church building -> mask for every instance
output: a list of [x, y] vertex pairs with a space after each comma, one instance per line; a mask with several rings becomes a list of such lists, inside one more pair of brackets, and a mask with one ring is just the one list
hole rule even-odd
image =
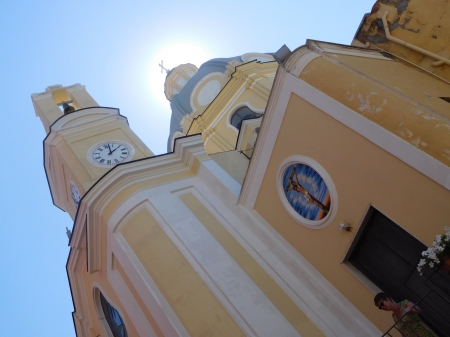
[[381, 336], [386, 332], [399, 337], [390, 314], [376, 308], [373, 297], [382, 290], [394, 300], [419, 302], [423, 321], [440, 336], [450, 336], [450, 275], [436, 266], [421, 273], [416, 269], [422, 254], [450, 222], [450, 4], [444, 0], [432, 0], [432, 5], [416, 0], [397, 1], [379, 0], [361, 22], [351, 46], [311, 40], [291, 52], [285, 45], [275, 53], [249, 53], [235, 57], [213, 59], [198, 67], [186, 63], [168, 71], [163, 90], [172, 107], [168, 153], [155, 156], [130, 128], [126, 117], [117, 109], [100, 106], [82, 84], [49, 86], [44, 92], [32, 95], [33, 106], [47, 133], [44, 143], [45, 170], [54, 205], [68, 213], [74, 221], [69, 242], [71, 248], [66, 266], [74, 305], [73, 319], [77, 337], [246, 336], [323, 336], [344, 337]]

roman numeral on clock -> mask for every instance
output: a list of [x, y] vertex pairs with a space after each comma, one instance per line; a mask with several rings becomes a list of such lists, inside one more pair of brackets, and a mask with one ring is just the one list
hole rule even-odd
[[127, 147], [129, 146], [125, 144], [120, 142], [103, 142], [95, 146], [90, 153], [89, 158], [99, 166], [111, 166], [119, 164], [123, 162], [129, 158], [133, 148]]

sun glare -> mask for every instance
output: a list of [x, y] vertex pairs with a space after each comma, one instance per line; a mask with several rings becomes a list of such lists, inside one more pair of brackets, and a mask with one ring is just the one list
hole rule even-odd
[[208, 60], [212, 58], [210, 54], [206, 49], [201, 47], [198, 45], [190, 43], [179, 43], [165, 46], [155, 53], [149, 66], [149, 80], [150, 90], [154, 97], [161, 103], [168, 106], [168, 102], [164, 94], [164, 83], [166, 76], [166, 72], [161, 73], [161, 68], [159, 65], [162, 61], [165, 68], [170, 70], [181, 64], [191, 63], [198, 67]]

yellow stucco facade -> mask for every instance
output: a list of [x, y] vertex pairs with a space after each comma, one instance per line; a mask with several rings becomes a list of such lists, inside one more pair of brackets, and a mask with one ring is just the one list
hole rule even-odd
[[[370, 205], [377, 208], [419, 240], [430, 246], [435, 237], [450, 220], [446, 203], [450, 198], [450, 191], [432, 181], [380, 148], [300, 98], [293, 93], [290, 99], [277, 142], [270, 160], [254, 209], [259, 213], [303, 256], [329, 281], [367, 317], [382, 330], [387, 329], [391, 324], [391, 318], [373, 306], [373, 292], [342, 265], [345, 256]], [[277, 194], [276, 185], [278, 181], [274, 178], [283, 159], [298, 153], [314, 158], [325, 168], [332, 178], [338, 192], [339, 200], [339, 208], [334, 221], [328, 227], [318, 230], [307, 228], [301, 225], [286, 213], [280, 201], [274, 202], [273, 196]], [[351, 233], [338, 230], [338, 224], [343, 221], [350, 223], [355, 228]], [[365, 154], [359, 158], [355, 158], [355, 154]]]
[[[420, 148], [429, 155], [446, 164], [450, 165], [450, 139], [448, 135], [450, 127], [449, 119], [450, 115], [449, 103], [441, 99], [450, 95], [450, 85], [430, 75], [398, 62], [343, 55], [330, 54], [326, 55], [340, 63], [335, 63], [323, 58], [317, 58], [304, 69], [299, 78], [325, 93], [331, 97], [413, 145]], [[326, 76], [337, 80], [334, 81], [323, 81]]]
[[186, 119], [187, 126], [184, 127], [186, 135], [191, 135], [201, 133], [204, 141], [207, 153], [210, 154], [227, 151], [235, 150], [238, 136], [238, 130], [232, 126], [230, 121], [237, 108], [247, 105], [252, 107], [256, 111], [263, 113], [268, 100], [273, 81], [278, 64], [274, 61], [261, 63], [255, 60], [236, 67], [229, 80], [224, 84], [223, 88], [220, 92], [205, 110], [189, 121]]
[[[415, 270], [418, 248], [430, 245], [450, 219], [447, 205], [450, 199], [450, 104], [445, 98], [450, 97], [447, 63], [432, 66], [432, 56], [421, 58], [373, 30], [386, 11], [392, 34], [442, 56], [446, 56], [445, 31], [430, 42], [424, 37], [438, 28], [414, 28], [425, 18], [434, 25], [446, 25], [443, 18], [417, 0], [391, 4], [379, 1], [363, 22], [351, 47], [311, 40], [287, 55], [250, 53], [235, 58], [210, 60], [199, 68], [186, 63], [168, 72], [164, 90], [173, 110], [168, 153], [157, 157], [129, 128], [126, 118], [116, 109], [100, 107], [82, 86], [53, 86], [31, 98], [48, 134], [44, 142], [45, 167], [54, 204], [68, 212], [75, 221], [68, 241], [71, 248], [67, 268], [75, 308], [73, 314], [76, 333], [79, 337], [154, 336], [380, 336], [393, 324], [391, 316], [373, 306], [373, 295], [382, 289], [397, 299], [397, 278], [392, 286], [376, 276], [388, 262], [378, 248], [361, 255], [369, 229], [378, 233], [383, 244], [393, 237], [379, 228], [393, 228], [413, 245], [414, 255], [403, 257], [408, 263], [397, 268], [411, 268], [415, 284], [423, 282]], [[317, 176], [300, 177], [300, 167], [309, 167]], [[103, 145], [105, 162], [92, 154]], [[319, 198], [319, 183], [326, 187], [327, 197]], [[373, 270], [363, 264], [367, 255], [374, 264]], [[381, 214], [387, 224], [373, 220], [373, 214]], [[313, 217], [301, 207], [317, 207]], [[118, 165], [107, 165], [108, 158], [122, 160]], [[445, 322], [430, 320], [434, 327], [445, 327]], [[58, 106], [74, 108], [64, 114]], [[125, 147], [122, 158], [115, 151]], [[311, 178], [319, 176], [321, 180], [315, 185]]]
[[450, 80], [449, 64], [433, 64], [437, 59], [404, 45], [404, 43], [395, 42], [387, 38], [385, 29], [381, 17], [387, 12], [387, 21], [389, 32], [393, 37], [442, 57], [448, 60], [450, 56], [450, 49], [449, 44], [450, 34], [449, 26], [448, 1], [440, 0], [429, 2], [418, 0], [404, 0], [391, 2], [383, 0], [375, 1], [375, 3], [371, 11], [363, 21], [359, 31], [358, 31], [352, 44], [359, 46], [369, 44], [375, 48], [379, 48], [420, 67], [447, 80]]

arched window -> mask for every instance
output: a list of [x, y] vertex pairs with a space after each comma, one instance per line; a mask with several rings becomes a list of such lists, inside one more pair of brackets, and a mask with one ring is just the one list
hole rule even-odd
[[240, 130], [241, 125], [243, 120], [251, 119], [260, 117], [263, 115], [260, 113], [256, 113], [246, 106], [244, 106], [235, 111], [231, 118], [231, 124], [239, 130]]
[[128, 337], [127, 332], [123, 321], [118, 311], [114, 307], [110, 305], [100, 291], [100, 298], [101, 304], [105, 318], [112, 332], [114, 337]]

